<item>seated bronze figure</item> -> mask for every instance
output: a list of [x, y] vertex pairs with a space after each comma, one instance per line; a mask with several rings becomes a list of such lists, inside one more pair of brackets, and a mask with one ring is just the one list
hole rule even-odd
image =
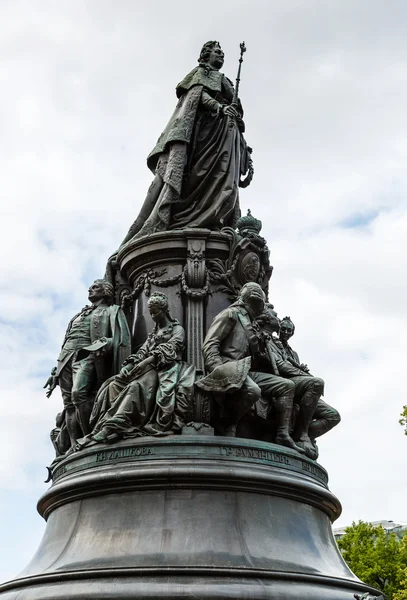
[[195, 375], [195, 367], [182, 361], [185, 338], [185, 332], [182, 326], [169, 314], [168, 299], [164, 294], [157, 292], [151, 295], [148, 304], [150, 314], [156, 325], [139, 351], [126, 359], [119, 374], [106, 382], [99, 390], [91, 417], [92, 434], [88, 437], [98, 443], [119, 438], [148, 435], [166, 435], [180, 432], [190, 413]]

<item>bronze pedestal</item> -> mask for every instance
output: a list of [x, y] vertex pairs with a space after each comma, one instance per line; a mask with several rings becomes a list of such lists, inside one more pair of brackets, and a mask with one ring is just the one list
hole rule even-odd
[[219, 437], [185, 435], [166, 439], [149, 438], [125, 440], [112, 446], [94, 446], [63, 460], [54, 474], [54, 483], [39, 501], [39, 511], [47, 520], [46, 532], [38, 551], [25, 571], [16, 579], [0, 587], [0, 598], [6, 600], [66, 600], [80, 597], [90, 600], [173, 598], [191, 597], [211, 600], [227, 598], [276, 599], [351, 600], [354, 594], [370, 591], [374, 598], [380, 594], [362, 583], [351, 573], [340, 555], [332, 534], [331, 522], [340, 515], [340, 503], [327, 487], [327, 473], [321, 466], [291, 450], [272, 444], [257, 441]]

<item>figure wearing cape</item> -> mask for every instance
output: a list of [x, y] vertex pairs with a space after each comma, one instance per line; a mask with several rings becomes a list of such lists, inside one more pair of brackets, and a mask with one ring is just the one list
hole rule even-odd
[[[98, 356], [95, 351], [94, 355], [93, 353], [95, 364], [97, 388], [109, 377], [119, 372], [123, 362], [131, 352], [131, 337], [126, 318], [121, 308], [117, 305], [106, 306], [102, 305], [94, 309], [90, 316], [90, 337], [92, 344], [101, 338], [106, 338], [111, 341], [111, 351], [102, 356]], [[65, 337], [60, 354], [58, 358], [57, 377], [61, 373], [64, 367], [72, 357], [74, 353], [64, 349], [65, 342], [75, 320], [81, 313], [82, 311], [72, 318], [68, 325]], [[83, 357], [91, 352], [83, 348]]]
[[52, 432], [52, 441], [58, 455], [63, 455], [76, 440], [89, 432], [89, 417], [93, 405], [94, 393], [106, 379], [119, 372], [121, 365], [131, 352], [131, 337], [125, 315], [119, 305], [103, 304], [88, 306], [73, 317], [69, 323], [58, 360], [55, 376], [57, 377], [64, 403], [64, 410], [59, 417], [60, 422]]
[[195, 68], [178, 84], [176, 91], [179, 101], [175, 110], [167, 125], [147, 159], [148, 167], [156, 174], [139, 215], [123, 241], [122, 245], [137, 237], [160, 231], [190, 227], [217, 229], [227, 226], [235, 226], [240, 214], [238, 189], [240, 177], [248, 171], [250, 154], [243, 136], [244, 125], [242, 120], [243, 112], [239, 101], [238, 107], [239, 117], [235, 118], [223, 113], [222, 107], [230, 105], [233, 99], [233, 85], [223, 74], [208, 64], [201, 64]]
[[276, 413], [276, 430], [275, 443], [286, 446], [303, 453], [302, 449], [294, 443], [289, 432], [289, 427], [294, 395], [294, 384], [289, 380], [271, 373], [271, 366], [264, 353], [261, 333], [257, 321], [264, 308], [264, 292], [258, 283], [251, 282], [242, 287], [238, 301], [219, 313], [211, 323], [203, 343], [202, 349], [207, 375], [195, 384], [208, 392], [214, 392], [216, 399], [222, 410], [219, 426], [223, 428], [223, 435], [235, 436], [238, 423], [246, 413], [254, 409], [259, 417], [266, 419], [273, 400]]

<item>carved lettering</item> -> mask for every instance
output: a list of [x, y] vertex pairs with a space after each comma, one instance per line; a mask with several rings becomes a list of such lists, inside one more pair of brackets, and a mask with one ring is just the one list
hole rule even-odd
[[317, 467], [311, 464], [301, 461], [302, 465], [302, 470], [305, 471], [313, 476], [317, 478], [325, 483], [327, 483], [327, 478], [324, 473], [320, 471]]
[[[248, 458], [262, 460], [274, 463], [278, 463], [284, 465], [292, 465], [291, 459], [287, 456], [270, 450], [240, 447], [235, 447], [221, 446], [219, 449], [221, 456], [234, 456], [238, 458]], [[326, 484], [328, 481], [324, 472], [320, 470], [317, 466], [301, 460], [301, 469]]]
[[265, 460], [272, 462], [277, 462], [277, 463], [290, 465], [291, 463], [289, 457], [272, 451], [267, 450], [250, 448], [240, 447], [226, 447], [222, 446], [220, 449], [220, 454], [224, 456], [232, 456]]
[[101, 462], [109, 460], [116, 460], [122, 458], [137, 457], [153, 455], [155, 454], [155, 449], [153, 448], [142, 446], [138, 446], [130, 448], [121, 448], [109, 451], [104, 451], [96, 453], [96, 462]]

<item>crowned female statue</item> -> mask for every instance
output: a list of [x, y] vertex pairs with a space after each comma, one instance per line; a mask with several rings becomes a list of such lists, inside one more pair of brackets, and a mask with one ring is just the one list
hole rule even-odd
[[185, 338], [185, 332], [182, 326], [170, 316], [167, 296], [159, 292], [154, 292], [148, 300], [149, 313], [157, 325], [137, 353], [129, 356], [124, 362], [120, 373], [107, 381], [100, 389], [97, 395], [90, 421], [93, 432], [81, 441], [80, 446], [87, 445], [90, 441], [101, 442], [117, 438], [150, 435], [166, 435], [180, 432], [191, 414], [192, 398], [195, 376], [195, 367], [182, 361]]
[[250, 151], [244, 139], [243, 111], [239, 100], [234, 95], [233, 83], [219, 71], [224, 61], [224, 54], [218, 42], [209, 40], [202, 48], [197, 65], [177, 86], [176, 93], [179, 100], [175, 110], [167, 125], [147, 159], [148, 166], [155, 175], [139, 215], [131, 227], [122, 245], [135, 238], [161, 231], [191, 227], [218, 229], [227, 226], [234, 227], [240, 215], [239, 202], [239, 181], [251, 169]]

